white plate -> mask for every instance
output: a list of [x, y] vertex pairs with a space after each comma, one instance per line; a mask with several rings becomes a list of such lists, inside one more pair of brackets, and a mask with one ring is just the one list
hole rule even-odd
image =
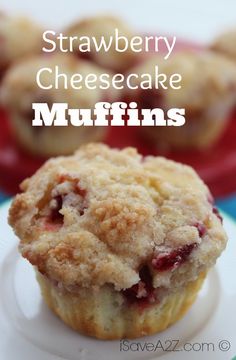
[[[0, 309], [0, 360], [50, 360], [54, 359], [83, 360], [154, 359], [173, 360], [198, 359], [231, 360], [236, 354], [236, 313], [235, 309], [236, 299], [236, 278], [235, 274], [236, 262], [236, 224], [226, 216], [224, 221], [229, 237], [229, 241], [227, 249], [219, 260], [216, 267], [211, 271], [195, 304], [183, 319], [166, 331], [154, 336], [144, 338], [130, 342], [121, 343], [117, 341], [101, 341], [82, 336], [70, 329], [51, 313], [43, 302], [40, 293], [31, 265], [20, 257], [17, 251], [17, 240], [7, 223], [7, 217], [9, 202], [0, 208], [0, 278], [1, 286]], [[173, 351], [178, 341], [178, 347]]]

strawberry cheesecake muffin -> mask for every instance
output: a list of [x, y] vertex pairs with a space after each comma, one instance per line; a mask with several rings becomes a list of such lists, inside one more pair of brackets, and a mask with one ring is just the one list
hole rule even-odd
[[8, 16], [3, 13], [0, 13], [0, 78], [2, 77], [6, 69], [13, 63], [18, 60], [41, 52], [42, 42], [42, 29], [37, 25], [33, 22], [26, 18], [22, 17], [12, 17]]
[[[182, 126], [151, 127], [140, 127], [140, 130], [160, 148], [193, 148], [204, 149], [214, 144], [221, 135], [227, 125], [229, 116], [235, 103], [236, 97], [236, 67], [234, 63], [222, 56], [209, 51], [202, 51], [197, 52], [184, 50], [172, 55], [168, 60], [155, 56], [145, 62], [134, 70], [138, 74], [146, 73], [151, 75], [153, 83], [152, 89], [144, 90], [128, 90], [128, 100], [137, 102], [140, 109], [147, 109], [160, 108], [164, 110], [166, 115], [166, 120], [168, 119], [167, 112], [169, 109], [176, 108], [185, 109], [185, 118], [187, 122]], [[182, 87], [178, 89], [169, 88], [156, 90], [154, 86], [155, 80], [155, 66], [158, 66], [159, 73], [164, 73], [169, 77], [175, 74], [181, 74], [182, 80], [177, 84]]]
[[[86, 36], [90, 38], [94, 37], [99, 44], [100, 44], [102, 36], [107, 44], [112, 36], [114, 39], [115, 29], [118, 29], [120, 36], [125, 36], [129, 41], [134, 35], [131, 29], [123, 21], [115, 17], [102, 15], [85, 19], [79, 22], [74, 24], [64, 31], [67, 36], [72, 37], [76, 36], [79, 39]], [[116, 51], [114, 41], [107, 52], [102, 49], [100, 51], [96, 51], [94, 44], [91, 44], [91, 50], [88, 52], [81, 52], [75, 44], [74, 49], [74, 53], [80, 57], [85, 58], [103, 67], [116, 72], [123, 72], [125, 71], [136, 63], [138, 58], [136, 53], [131, 50], [129, 46], [125, 52], [120, 52]]]
[[236, 29], [232, 29], [222, 34], [218, 37], [215, 40], [211, 46], [211, 49], [228, 57], [235, 61], [236, 61]]
[[[92, 72], [98, 76], [104, 71], [98, 67], [85, 60], [78, 59], [71, 55], [55, 54], [51, 56], [37, 56], [26, 61], [19, 63], [10, 69], [7, 73], [2, 84], [1, 95], [1, 104], [6, 107], [10, 118], [11, 127], [16, 140], [21, 146], [31, 153], [44, 156], [57, 155], [64, 155], [72, 153], [80, 144], [103, 139], [105, 132], [105, 128], [96, 126], [73, 126], [70, 121], [67, 126], [32, 126], [32, 121], [34, 117], [33, 103], [47, 103], [50, 110], [54, 103], [67, 103], [69, 109], [93, 109], [95, 104], [102, 101], [113, 101], [118, 92], [111, 90], [107, 91], [99, 89], [99, 87], [95, 90], [90, 90], [81, 82], [82, 88], [78, 90], [71, 87], [65, 88], [64, 76], [61, 76], [58, 82], [58, 89], [54, 85], [54, 70], [57, 65], [60, 72], [64, 74], [69, 78], [78, 73], [84, 77]], [[52, 88], [47, 90], [41, 89], [36, 82], [36, 77], [39, 70], [47, 67], [53, 71], [46, 71], [42, 72], [40, 78], [40, 83], [44, 86], [52, 86]]]
[[141, 157], [134, 148], [127, 148], [120, 151], [101, 144], [90, 144], [80, 148], [73, 156], [55, 158], [48, 161], [33, 177], [24, 181], [21, 186], [22, 193], [16, 196], [10, 209], [9, 222], [20, 239], [19, 251], [35, 268], [44, 299], [50, 308], [67, 324], [79, 332], [102, 339], [136, 338], [162, 331], [182, 317], [194, 301], [207, 273], [226, 246], [227, 237], [222, 226], [222, 219], [214, 204], [208, 189], [191, 168], [160, 157]]

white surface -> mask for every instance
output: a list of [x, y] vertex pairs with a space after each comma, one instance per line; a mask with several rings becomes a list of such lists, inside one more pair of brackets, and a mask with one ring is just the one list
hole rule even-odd
[[101, 0], [97, 1], [93, 0], [42, 0], [38, 1], [26, 0], [1, 0], [0, 5], [1, 9], [14, 13], [28, 14], [43, 23], [48, 27], [56, 27], [61, 28], [69, 22], [82, 16], [106, 12], [124, 16], [130, 22], [139, 30], [146, 31], [155, 31], [162, 32], [184, 37], [195, 41], [206, 42], [213, 38], [216, 34], [228, 27], [236, 26], [236, 0], [200, 0], [196, 1], [182, 0], [147, 0], [143, 1], [139, 0]]
[[[236, 225], [229, 219], [225, 218], [225, 225], [230, 239], [227, 249], [218, 261], [216, 268], [211, 271], [199, 296], [197, 301], [185, 317], [174, 326], [158, 335], [137, 340], [143, 345], [147, 341], [155, 344], [161, 339], [163, 346], [167, 340], [178, 339], [181, 346], [187, 342], [192, 344], [196, 343], [213, 343], [216, 351], [191, 351], [165, 352], [159, 351], [155, 352], [119, 352], [120, 345], [119, 341], [100, 341], [82, 336], [70, 329], [51, 313], [43, 302], [40, 293], [31, 265], [20, 257], [17, 251], [17, 240], [7, 224], [8, 203], [0, 209], [0, 227], [1, 231], [0, 244], [0, 278], [1, 286], [0, 309], [0, 360], [7, 360], [95, 360], [99, 359], [106, 360], [160, 359], [167, 360], [197, 360], [201, 359], [214, 360], [230, 360], [236, 355], [235, 322], [236, 285], [235, 268], [236, 262], [235, 258], [236, 248], [235, 236], [236, 232]], [[219, 350], [219, 340], [225, 340], [231, 342], [231, 349], [225, 353]]]

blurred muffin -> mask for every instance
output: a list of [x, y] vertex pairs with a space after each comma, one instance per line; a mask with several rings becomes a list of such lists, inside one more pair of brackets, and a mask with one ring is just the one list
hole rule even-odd
[[189, 51], [180, 51], [167, 60], [155, 56], [133, 70], [138, 74], [146, 73], [151, 74], [153, 79], [153, 88], [155, 81], [155, 66], [158, 65], [159, 69], [159, 73], [164, 73], [169, 77], [173, 74], [181, 74], [182, 78], [181, 84], [181, 89], [155, 90], [127, 90], [128, 94], [128, 100], [137, 102], [140, 108], [145, 109], [161, 108], [166, 111], [172, 108], [182, 108], [186, 109], [186, 122], [183, 126], [159, 127], [140, 127], [140, 130], [161, 148], [175, 147], [178, 148], [205, 148], [210, 146], [215, 143], [220, 136], [227, 125], [229, 116], [236, 98], [236, 67], [234, 63], [222, 56], [208, 51], [197, 52]]
[[[55, 66], [59, 66], [59, 71], [65, 74], [70, 78], [74, 73], [79, 73], [84, 77], [92, 72], [99, 76], [104, 71], [87, 61], [78, 59], [69, 55], [55, 54], [51, 56], [38, 56], [18, 64], [10, 69], [6, 75], [2, 84], [1, 95], [1, 101], [9, 113], [11, 126], [16, 140], [23, 147], [31, 153], [45, 156], [65, 154], [70, 154], [80, 145], [87, 142], [101, 140], [105, 132], [105, 128], [96, 126], [84, 126], [74, 127], [69, 121], [68, 126], [48, 126], [36, 127], [32, 126], [32, 121], [34, 117], [34, 112], [32, 109], [32, 103], [47, 103], [50, 109], [53, 103], [68, 103], [68, 108], [83, 109], [93, 109], [96, 103], [102, 101], [110, 101], [115, 94], [111, 89], [108, 91], [98, 89], [94, 90], [89, 90], [85, 86], [80, 90], [76, 90], [70, 87], [65, 90], [63, 76], [59, 80], [58, 89], [42, 90], [38, 85], [36, 81], [36, 75], [39, 70], [46, 67], [54, 70]], [[44, 87], [54, 84], [54, 71], [51, 73], [47, 72], [42, 72], [40, 80]]]
[[211, 49], [224, 55], [230, 58], [235, 61], [236, 61], [236, 29], [232, 29], [232, 30], [226, 32], [222, 34], [217, 38], [215, 40], [211, 46]]
[[0, 13], [0, 79], [3, 75], [5, 70], [13, 63], [21, 58], [36, 54], [41, 52], [42, 42], [42, 29], [37, 25], [33, 22], [26, 18], [22, 17], [12, 17], [8, 16], [3, 13]]
[[[100, 44], [101, 37], [104, 37], [105, 41], [109, 43], [110, 36], [114, 36], [116, 27], [119, 31], [119, 34], [129, 39], [134, 35], [131, 30], [127, 25], [127, 24], [118, 18], [104, 15], [105, 16], [97, 16], [86, 19], [74, 24], [63, 32], [68, 36], [76, 36], [79, 38], [82, 36], [94, 37]], [[78, 48], [75, 45], [74, 51], [81, 57], [90, 60], [99, 65], [105, 68], [107, 68], [116, 72], [123, 72], [132, 66], [137, 62], [137, 54], [133, 52], [129, 47], [126, 51], [121, 53], [116, 51], [114, 45], [111, 46], [110, 50], [106, 52], [101, 49], [98, 53], [93, 44], [90, 52], [79, 52]]]
[[127, 148], [121, 151], [99, 144], [91, 144], [81, 148], [72, 157], [62, 157], [48, 161], [33, 177], [24, 181], [21, 187], [24, 192], [15, 198], [10, 210], [9, 221], [20, 239], [20, 252], [35, 267], [44, 299], [50, 308], [66, 323], [79, 332], [102, 339], [131, 338], [147, 335], [163, 330], [183, 316], [195, 299], [207, 272], [226, 246], [226, 236], [221, 223], [221, 218], [213, 203], [208, 189], [191, 168], [160, 157], [142, 157], [132, 148]]

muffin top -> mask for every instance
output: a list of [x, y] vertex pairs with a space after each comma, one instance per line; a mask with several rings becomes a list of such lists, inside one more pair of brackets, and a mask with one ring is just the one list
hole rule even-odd
[[[228, 102], [229, 95], [236, 97], [236, 66], [234, 62], [217, 53], [205, 50], [200, 51], [186, 50], [181, 50], [165, 60], [160, 56], [153, 56], [145, 61], [144, 63], [132, 70], [138, 74], [150, 74], [154, 85], [155, 81], [155, 66], [158, 66], [159, 73], [165, 73], [169, 79], [174, 74], [180, 74], [182, 78], [181, 82], [174, 85], [182, 87], [179, 89], [173, 89], [170, 87], [166, 90], [158, 89], [160, 90], [138, 90], [138, 94], [142, 107], [165, 107], [169, 108], [176, 107], [183, 107], [187, 110], [196, 111], [206, 108], [206, 106], [215, 105], [216, 101], [224, 99]], [[135, 95], [134, 89], [132, 91], [131, 96]], [[159, 98], [156, 97], [159, 93]]]
[[209, 190], [191, 168], [160, 157], [141, 157], [133, 147], [122, 150], [113, 149], [101, 144], [89, 144], [79, 149], [73, 156], [51, 159], [32, 177], [21, 184], [22, 193], [16, 196], [10, 209], [9, 222], [20, 239], [20, 251], [39, 271], [52, 281], [58, 283], [69, 291], [73, 291], [79, 287], [86, 288], [91, 287], [98, 288], [106, 284], [112, 285], [118, 291], [130, 288], [140, 282], [140, 272], [145, 268], [150, 270], [153, 288], [162, 287], [173, 290], [197, 278], [200, 273], [212, 266], [226, 245], [226, 236], [221, 223], [221, 218], [213, 203]]
[[[90, 38], [95, 38], [99, 45], [102, 37], [108, 45], [111, 37], [114, 37], [115, 29], [118, 29], [120, 36], [125, 36], [129, 41], [134, 36], [133, 32], [126, 23], [119, 18], [108, 15], [102, 15], [98, 16], [90, 17], [73, 24], [63, 32], [68, 36], [77, 36], [78, 38], [86, 36]], [[91, 60], [101, 66], [118, 72], [119, 71], [123, 72], [133, 65], [137, 60], [137, 53], [134, 53], [129, 46], [125, 52], [117, 52], [113, 43], [109, 50], [105, 52], [102, 47], [98, 52], [92, 42], [90, 52], [79, 52], [78, 47], [79, 39], [78, 42], [74, 42], [74, 52], [78, 54], [78, 56]]]
[[236, 29], [232, 29], [220, 35], [214, 42], [211, 47], [212, 49], [229, 57], [233, 60], [235, 61], [236, 59], [236, 49], [235, 45], [236, 41]]
[[28, 18], [22, 17], [10, 17], [3, 13], [0, 13], [0, 55], [0, 68], [7, 66], [14, 61], [26, 56], [32, 55], [36, 53], [40, 53], [42, 45], [42, 35], [43, 31], [39, 26], [32, 22]]
[[[33, 57], [18, 63], [10, 68], [4, 78], [1, 89], [1, 103], [10, 108], [11, 112], [16, 112], [24, 117], [25, 115], [32, 119], [32, 102], [45, 102], [51, 105], [54, 103], [63, 103], [67, 101], [69, 108], [93, 108], [96, 103], [100, 101], [113, 101], [118, 95], [118, 90], [113, 89], [103, 90], [97, 86], [94, 90], [90, 89], [85, 86], [85, 80], [86, 76], [92, 73], [98, 77], [105, 72], [103, 69], [85, 60], [79, 59], [72, 55], [56, 53], [51, 55], [41, 55]], [[76, 74], [80, 74], [83, 79], [80, 84], [75, 84], [82, 87], [80, 89], [75, 89], [70, 86], [70, 78]], [[49, 68], [52, 72], [46, 71], [41, 72], [40, 79], [41, 85], [45, 87], [51, 86], [51, 89], [43, 89], [39, 87], [36, 81], [37, 74], [39, 70]], [[67, 78], [66, 83], [63, 75], [59, 77], [57, 87], [55, 85], [55, 67], [58, 67], [59, 74], [64, 74]]]

